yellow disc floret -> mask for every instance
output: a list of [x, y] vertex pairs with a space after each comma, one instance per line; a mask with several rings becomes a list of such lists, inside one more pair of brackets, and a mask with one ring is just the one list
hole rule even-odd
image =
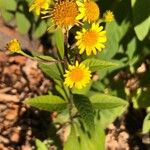
[[100, 15], [100, 10], [98, 6], [94, 1], [90, 0], [84, 0], [84, 1], [83, 3], [78, 1], [77, 2], [77, 6], [78, 4], [80, 14], [79, 14], [77, 18], [78, 20], [82, 19], [84, 21], [88, 21], [89, 23], [91, 22], [95, 22], [97, 19], [98, 21], [98, 19]]
[[16, 39], [11, 40], [9, 43], [7, 43], [6, 49], [12, 52], [17, 52], [21, 51], [21, 47], [19, 41]]
[[33, 4], [30, 6], [29, 11], [33, 11], [31, 10], [35, 9], [35, 13], [38, 15], [40, 15], [41, 10], [45, 10], [48, 9], [50, 1], [51, 0], [34, 0]]
[[47, 13], [43, 18], [51, 17], [55, 25], [60, 27], [62, 28], [69, 29], [67, 28], [71, 27], [77, 23], [77, 19], [76, 18], [78, 14], [78, 8], [75, 0], [60, 0], [56, 3], [55, 3], [53, 8], [52, 9], [52, 10], [47, 11], [48, 15]]
[[114, 15], [112, 11], [108, 10], [104, 13], [104, 21], [107, 22], [112, 22], [114, 19]]
[[64, 84], [69, 87], [72, 88], [74, 87], [78, 89], [82, 89], [84, 87], [90, 82], [91, 78], [91, 72], [88, 67], [87, 67], [82, 63], [78, 64], [80, 63], [77, 61], [76, 61], [75, 65], [69, 65], [68, 70], [67, 69], [64, 76], [65, 78]]
[[106, 36], [106, 31], [103, 31], [103, 27], [98, 24], [93, 23], [90, 29], [87, 29], [83, 28], [82, 31], [77, 31], [76, 35], [75, 37], [77, 41], [76, 44], [79, 49], [79, 53], [82, 54], [85, 50], [86, 52], [86, 54], [89, 55], [93, 54], [97, 54], [97, 51], [102, 51], [103, 48], [105, 48], [104, 42], [105, 43], [107, 39]]

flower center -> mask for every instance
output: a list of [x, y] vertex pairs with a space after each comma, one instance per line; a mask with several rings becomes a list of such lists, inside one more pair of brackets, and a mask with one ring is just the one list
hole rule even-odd
[[60, 3], [57, 3], [54, 7], [54, 9], [52, 13], [53, 14], [52, 18], [54, 19], [55, 24], [61, 27], [65, 27], [66, 28], [71, 25], [74, 25], [76, 22], [76, 17], [78, 14], [78, 10], [77, 5], [74, 0], [68, 1], [70, 0], [63, 0], [65, 1], [60, 1]]
[[99, 18], [100, 12], [98, 5], [94, 2], [92, 1], [87, 1], [89, 2], [85, 2], [85, 6], [87, 18], [87, 20], [91, 22], [95, 21]]
[[84, 75], [84, 74], [83, 70], [79, 68], [76, 68], [72, 70], [70, 74], [70, 78], [75, 82], [78, 82], [82, 80]]
[[93, 31], [88, 31], [86, 32], [85, 32], [82, 38], [82, 40], [84, 44], [85, 45], [91, 47], [92, 47], [97, 43], [98, 39], [98, 37], [97, 32]]

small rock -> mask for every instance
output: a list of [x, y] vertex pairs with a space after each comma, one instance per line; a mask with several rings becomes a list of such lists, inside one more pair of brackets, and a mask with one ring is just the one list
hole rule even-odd
[[8, 150], [8, 148], [4, 147], [4, 144], [0, 143], [0, 150]]
[[14, 61], [19, 64], [22, 65], [24, 65], [26, 62], [28, 58], [27, 58], [23, 56], [17, 55], [19, 56], [15, 56]]
[[16, 119], [17, 115], [17, 111], [15, 110], [11, 110], [6, 116], [5, 118], [8, 120], [12, 120]]
[[4, 120], [3, 123], [4, 128], [9, 128], [7, 127], [11, 126], [11, 122], [7, 120]]
[[1, 135], [0, 136], [0, 143], [5, 143], [5, 144], [9, 143], [9, 139], [8, 139], [5, 137]]
[[137, 68], [137, 73], [141, 74], [145, 72], [146, 72], [146, 67], [145, 63], [142, 63], [140, 67]]
[[31, 146], [26, 144], [27, 145], [23, 145], [21, 148], [21, 150], [32, 150]]
[[19, 132], [20, 131], [16, 131], [12, 133], [10, 137], [10, 140], [13, 142], [17, 142], [15, 143], [19, 142], [20, 137]]
[[7, 108], [8, 107], [4, 104], [0, 104], [0, 112], [1, 112]]
[[0, 123], [2, 123], [4, 119], [5, 118], [1, 118], [0, 116]]

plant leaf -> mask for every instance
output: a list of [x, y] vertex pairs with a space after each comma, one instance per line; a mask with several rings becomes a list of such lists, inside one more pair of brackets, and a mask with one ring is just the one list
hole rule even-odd
[[29, 105], [43, 110], [52, 111], [56, 111], [65, 110], [63, 109], [67, 108], [67, 104], [63, 99], [58, 96], [52, 95], [46, 95], [44, 96], [39, 96], [25, 100], [24, 102], [25, 104], [29, 104]]
[[33, 37], [38, 38], [42, 36], [46, 31], [47, 29], [47, 25], [45, 21], [44, 20], [42, 21], [37, 25], [36, 26], [35, 30], [33, 32]]
[[101, 124], [103, 128], [107, 128], [109, 124], [111, 124], [117, 117], [121, 116], [122, 113], [127, 109], [127, 105], [123, 106], [121, 106], [109, 109], [103, 109], [98, 111], [98, 115], [100, 119], [99, 120], [100, 125]]
[[58, 67], [59, 64], [53, 63], [52, 63], [48, 65], [49, 64], [40, 63], [39, 66], [42, 71], [49, 77], [53, 79], [62, 80], [62, 79], [59, 68]]
[[[134, 29], [138, 38], [138, 39], [142, 41], [145, 38], [149, 31], [150, 27], [150, 9], [146, 9], [149, 8], [150, 8], [150, 3], [146, 0], [131, 0], [131, 2], [133, 13], [133, 17]], [[140, 15], [137, 15], [138, 14]]]
[[75, 105], [78, 110], [79, 114], [81, 118], [85, 124], [87, 128], [92, 129], [93, 129], [94, 125], [94, 110], [90, 101], [86, 96], [77, 94], [74, 94], [73, 96], [73, 100]]
[[82, 129], [82, 127], [80, 123], [78, 122], [80, 121], [75, 121], [77, 122], [73, 122], [73, 124], [71, 126], [71, 131], [67, 141], [64, 145], [64, 150], [104, 150], [105, 140], [105, 136], [104, 131], [100, 124], [98, 122], [98, 124], [96, 123], [95, 129], [90, 136], [89, 133]]
[[117, 53], [119, 44], [118, 45], [119, 41], [119, 29], [116, 21], [114, 21], [106, 25], [107, 37], [106, 48], [96, 56], [98, 56], [98, 58], [102, 59], [109, 60]]
[[146, 116], [144, 120], [143, 125], [142, 132], [145, 133], [149, 132], [150, 130], [150, 111]]
[[94, 58], [89, 58], [91, 59], [87, 59], [82, 62], [83, 63], [88, 67], [89, 67], [90, 70], [93, 71], [101, 70], [106, 69], [113, 67], [117, 67], [118, 65], [119, 64], [108, 61], [101, 60]]
[[17, 3], [16, 0], [10, 0], [12, 1], [8, 0], [0, 0], [0, 8], [3, 8], [10, 11], [11, 9], [11, 11], [15, 11], [17, 7]]
[[14, 14], [10, 12], [3, 9], [1, 9], [1, 14], [4, 20], [7, 22], [11, 21], [14, 17]]
[[38, 139], [37, 138], [35, 142], [36, 144], [37, 150], [48, 150], [45, 144]]
[[148, 91], [142, 91], [141, 95], [136, 99], [136, 101], [137, 105], [141, 108], [146, 108], [150, 106], [150, 99], [149, 101], [150, 93], [150, 89], [146, 90]]
[[27, 34], [31, 26], [31, 25], [28, 19], [25, 15], [25, 14], [18, 12], [16, 14], [16, 21], [19, 32], [21, 32], [23, 34]]
[[89, 98], [92, 104], [95, 109], [109, 109], [121, 106], [126, 106], [128, 103], [126, 101], [122, 99], [117, 97], [104, 94], [97, 93], [95, 94], [94, 94]]
[[58, 28], [55, 33], [54, 36], [57, 48], [58, 48], [58, 51], [62, 60], [64, 57], [64, 36], [61, 28]]

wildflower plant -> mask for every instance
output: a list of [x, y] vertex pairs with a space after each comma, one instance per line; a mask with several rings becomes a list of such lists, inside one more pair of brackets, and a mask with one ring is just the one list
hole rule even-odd
[[[100, 59], [98, 56], [101, 55], [101, 51], [105, 51], [106, 43], [109, 39], [106, 28], [107, 24], [113, 21], [114, 15], [107, 11], [103, 18], [100, 17], [100, 9], [97, 3], [92, 0], [85, 0], [81, 1], [77, 0], [59, 0], [49, 5], [50, 1], [46, 0], [35, 0], [29, 7], [29, 11], [35, 11], [37, 15], [41, 14], [41, 19], [52, 19], [53, 26], [57, 26], [54, 33], [55, 43], [57, 50], [57, 56], [47, 56], [38, 54], [30, 56], [22, 51], [19, 42], [15, 39], [9, 42], [6, 48], [12, 52], [16, 52], [32, 59], [37, 60], [41, 69], [49, 78], [53, 79], [55, 86], [55, 92], [51, 91], [50, 95], [45, 95], [39, 96], [25, 100], [24, 103], [37, 108], [49, 111], [56, 111], [58, 114], [54, 121], [55, 124], [61, 124], [63, 129], [64, 125], [69, 131], [66, 141], [63, 144], [63, 150], [104, 150], [105, 137], [104, 130], [108, 124], [114, 120], [119, 115], [123, 113], [128, 104], [125, 100], [108, 94], [104, 91], [100, 91], [93, 89], [97, 84], [99, 88], [99, 72], [120, 67], [118, 63]], [[116, 108], [120, 109], [114, 113], [112, 118], [107, 122], [105, 116], [109, 115], [110, 111]], [[75, 42], [72, 45], [68, 42], [72, 31]], [[64, 120], [60, 119], [63, 115]], [[96, 75], [98, 78], [95, 79]]]

